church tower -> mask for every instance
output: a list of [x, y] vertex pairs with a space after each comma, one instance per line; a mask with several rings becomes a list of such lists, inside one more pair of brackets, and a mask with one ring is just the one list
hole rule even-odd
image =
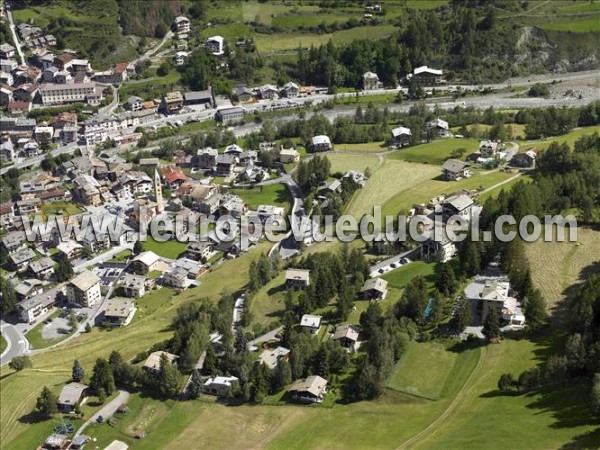
[[157, 214], [161, 214], [163, 212], [164, 208], [162, 190], [161, 179], [157, 169], [155, 169], [154, 178], [154, 182], [155, 198], [157, 205]]

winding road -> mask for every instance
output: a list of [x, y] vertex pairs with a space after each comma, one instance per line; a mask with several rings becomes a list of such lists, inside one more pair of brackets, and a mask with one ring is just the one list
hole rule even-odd
[[25, 354], [29, 351], [29, 343], [24, 335], [19, 332], [13, 325], [3, 322], [0, 326], [1, 334], [7, 342], [7, 347], [0, 357], [0, 366], [7, 364], [15, 357]]

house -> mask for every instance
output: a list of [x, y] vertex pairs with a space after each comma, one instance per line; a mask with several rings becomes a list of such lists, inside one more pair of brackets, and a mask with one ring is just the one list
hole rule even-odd
[[124, 103], [123, 108], [130, 111], [139, 111], [143, 109], [143, 106], [144, 100], [139, 97], [135, 96], [132, 96]]
[[317, 135], [312, 138], [312, 142], [310, 148], [312, 152], [317, 152], [333, 150], [333, 146], [332, 145], [329, 137], [325, 135]]
[[216, 167], [216, 159], [219, 154], [217, 150], [210, 147], [206, 148], [198, 149], [196, 155], [192, 159], [192, 166], [196, 168], [208, 170], [214, 170]]
[[33, 297], [43, 292], [44, 283], [42, 281], [35, 279], [26, 279], [16, 285], [14, 289], [18, 300], [22, 300]]
[[180, 267], [171, 267], [163, 273], [163, 283], [168, 286], [179, 289], [185, 289], [189, 285], [188, 276], [188, 272], [184, 269]]
[[266, 84], [262, 86], [261, 86], [256, 89], [257, 92], [259, 97], [264, 100], [271, 100], [277, 98], [278, 94], [278, 90], [276, 86], [270, 84]]
[[379, 78], [377, 74], [369, 71], [365, 73], [364, 73], [362, 78], [363, 80], [363, 90], [375, 90], [381, 88], [382, 84], [379, 80]]
[[57, 401], [58, 410], [64, 413], [69, 413], [74, 411], [76, 407], [82, 405], [88, 397], [89, 393], [89, 387], [84, 384], [76, 382], [71, 382], [63, 387]]
[[171, 165], [162, 168], [162, 175], [165, 183], [170, 189], [175, 190], [179, 188], [182, 184], [188, 180], [188, 178], [182, 170], [178, 167]]
[[143, 369], [147, 372], [152, 375], [158, 375], [161, 371], [161, 357], [164, 355], [166, 358], [168, 363], [174, 366], [177, 364], [178, 356], [164, 351], [157, 351], [150, 354], [143, 365]]
[[60, 434], [54, 433], [47, 437], [42, 448], [48, 450], [62, 450], [68, 448], [69, 444], [69, 440], [67, 435]]
[[320, 403], [323, 401], [326, 394], [327, 380], [319, 376], [314, 375], [306, 378], [295, 381], [288, 390], [288, 392], [293, 400], [302, 403]]
[[69, 240], [65, 242], [60, 242], [56, 247], [57, 250], [64, 255], [67, 259], [72, 260], [80, 256], [83, 250], [83, 246], [75, 241]]
[[227, 108], [223, 108], [219, 109], [216, 113], [216, 119], [221, 122], [226, 123], [242, 120], [244, 116], [245, 110], [241, 107], [229, 107]]
[[41, 204], [40, 199], [36, 198], [31, 199], [16, 201], [16, 205], [19, 215], [28, 215], [37, 213]]
[[253, 167], [258, 158], [258, 154], [256, 151], [252, 150], [248, 150], [243, 152], [239, 155], [239, 160], [241, 165], [252, 167]]
[[290, 289], [294, 290], [299, 289], [305, 289], [309, 287], [310, 283], [310, 270], [302, 269], [287, 269], [285, 277], [285, 285], [286, 289]]
[[86, 444], [90, 441], [90, 437], [86, 435], [78, 435], [73, 438], [73, 439], [69, 448], [69, 450], [79, 450], [83, 449]]
[[166, 94], [162, 99], [161, 104], [159, 108], [164, 114], [168, 115], [173, 114], [179, 112], [183, 108], [184, 104], [184, 100], [182, 94], [178, 91], [174, 91]]
[[525, 168], [530, 168], [535, 167], [536, 158], [537, 156], [537, 152], [534, 148], [523, 153], [518, 153], [513, 156], [510, 162], [510, 166]]
[[442, 263], [446, 263], [459, 253], [455, 242], [449, 239], [446, 229], [443, 227], [424, 241], [421, 246], [421, 259], [428, 261], [436, 261]]
[[300, 91], [299, 87], [296, 83], [292, 82], [287, 82], [282, 88], [280, 92], [280, 96], [287, 98], [294, 98], [298, 97]]
[[294, 148], [286, 149], [282, 147], [279, 153], [279, 159], [282, 164], [287, 164], [299, 162], [300, 156], [299, 152]]
[[14, 231], [6, 233], [4, 236], [3, 235], [0, 241], [3, 247], [7, 250], [9, 254], [16, 252], [23, 247], [26, 242], [26, 237], [25, 232], [21, 231]]
[[193, 241], [188, 244], [186, 251], [186, 256], [194, 261], [198, 261], [205, 262], [209, 259], [214, 255], [214, 244], [210, 241]]
[[409, 144], [412, 137], [412, 133], [410, 129], [405, 127], [400, 126], [396, 128], [392, 129], [392, 133], [393, 141], [394, 145], [401, 147]]
[[231, 154], [219, 154], [216, 158], [216, 172], [218, 176], [228, 177], [232, 174], [234, 166], [237, 164], [237, 157]]
[[10, 267], [18, 272], [22, 272], [26, 270], [28, 266], [36, 257], [36, 253], [29, 248], [25, 248], [9, 255], [9, 263]]
[[179, 34], [185, 34], [190, 32], [190, 23], [191, 23], [189, 19], [183, 16], [179, 16], [174, 19], [173, 25], [174, 31], [178, 33]]
[[44, 257], [40, 259], [32, 262], [29, 266], [29, 270], [33, 276], [41, 280], [47, 280], [54, 272], [54, 267], [55, 263], [50, 257]]
[[481, 276], [475, 279], [472, 283], [465, 288], [464, 297], [475, 304], [476, 309], [483, 322], [491, 309], [495, 308], [500, 318], [512, 325], [525, 325], [525, 318], [520, 304], [515, 297], [510, 296], [510, 283], [504, 279], [500, 278], [492, 278]]
[[377, 300], [385, 299], [387, 292], [387, 281], [381, 278], [377, 277], [366, 280], [360, 292], [362, 297], [366, 299]]
[[218, 209], [219, 196], [216, 184], [204, 185], [197, 182], [189, 181], [183, 183], [177, 191], [177, 193], [185, 205], [196, 210], [201, 213], [210, 214], [214, 213]]
[[263, 223], [267, 221], [271, 218], [278, 217], [283, 217], [285, 212], [284, 208], [276, 206], [270, 205], [259, 205], [256, 211], [259, 218]]
[[253, 91], [246, 86], [244, 85], [239, 86], [238, 84], [235, 89], [233, 93], [233, 96], [240, 102], [245, 103], [253, 101], [255, 99], [255, 95]]
[[308, 314], [304, 314], [301, 319], [300, 325], [303, 330], [309, 332], [314, 335], [320, 331], [322, 318], [321, 316], [314, 315]]
[[233, 384], [238, 381], [238, 378], [233, 376], [217, 376], [208, 379], [203, 385], [202, 392], [209, 395], [213, 395], [221, 397], [226, 397], [230, 395]]
[[133, 300], [129, 300], [117, 298], [113, 298], [108, 301], [104, 314], [103, 321], [104, 325], [115, 326], [126, 326], [131, 322], [136, 311], [135, 303]]
[[74, 78], [80, 75], [85, 75], [91, 71], [91, 67], [87, 59], [73, 59], [71, 63], [71, 70]]
[[1, 58], [0, 63], [0, 69], [1, 71], [6, 73], [10, 73], [14, 72], [17, 68], [19, 64], [15, 61], [11, 59], [7, 59]]
[[[104, 450], [127, 450], [129, 449], [129, 445], [122, 441], [118, 440], [113, 440], [108, 446], [103, 449]], [[136, 434], [136, 438], [139, 435], [142, 437], [145, 436], [145, 431], [141, 434]]]
[[444, 221], [449, 221], [453, 217], [459, 216], [469, 221], [471, 219], [473, 210], [474, 202], [468, 195], [463, 194], [459, 194], [450, 197], [443, 201], [442, 206], [442, 213]]
[[259, 356], [258, 361], [271, 369], [275, 369], [275, 368], [280, 360], [287, 360], [289, 356], [290, 350], [281, 346], [279, 346], [274, 349], [267, 349], [262, 352]]
[[12, 102], [13, 102], [14, 97], [13, 96], [13, 88], [4, 84], [3, 83], [1, 88], [0, 86], [0, 106], [7, 106]]
[[19, 318], [26, 323], [32, 323], [39, 317], [46, 314], [55, 306], [59, 291], [57, 288], [37, 295], [28, 299], [21, 301], [17, 304], [17, 310], [19, 314]]
[[125, 274], [121, 280], [120, 283], [123, 294], [125, 297], [129, 297], [138, 298], [143, 296], [146, 292], [146, 279], [144, 276], [132, 274]]
[[15, 153], [14, 146], [9, 137], [7, 140], [3, 141], [0, 145], [0, 162], [9, 162], [13, 161], [15, 157]]
[[449, 130], [449, 126], [448, 122], [438, 118], [437, 118], [427, 123], [427, 129], [433, 134], [439, 137], [447, 137], [450, 135]]
[[86, 307], [91, 307], [101, 300], [100, 282], [100, 278], [92, 272], [87, 270], [85, 270], [67, 283], [67, 300], [71, 303]]
[[206, 90], [198, 91], [191, 91], [183, 93], [184, 101], [184, 105], [205, 105], [205, 107], [214, 107], [215, 103], [213, 96], [212, 89], [210, 87]]
[[14, 203], [9, 201], [10, 202], [0, 203], [0, 227], [6, 228], [13, 222], [14, 218]]
[[359, 336], [359, 332], [358, 328], [354, 325], [348, 324], [337, 326], [333, 334], [331, 339], [339, 342], [342, 347], [355, 351], [357, 348], [357, 344]]
[[426, 66], [420, 66], [422, 67], [415, 68], [413, 72], [412, 77], [418, 84], [425, 85], [433, 85], [438, 84], [443, 82], [442, 74], [443, 75], [442, 70], [438, 70], [430, 68]]
[[207, 39], [205, 46], [212, 54], [216, 56], [220, 56], [224, 54], [224, 38], [221, 36], [212, 36]]
[[31, 101], [9, 101], [7, 107], [8, 111], [11, 116], [20, 116], [25, 114], [31, 110]]
[[131, 263], [131, 268], [134, 273], [140, 275], [147, 275], [148, 273], [158, 269], [159, 267], [160, 257], [156, 254], [151, 251], [146, 251], [141, 253], [134, 258]]
[[121, 186], [126, 197], [133, 197], [139, 194], [147, 194], [153, 191], [154, 185], [152, 180], [144, 171], [129, 171], [122, 174], [119, 178], [119, 185]]
[[237, 218], [239, 218], [246, 213], [247, 209], [244, 202], [240, 197], [236, 195], [228, 194], [222, 198], [219, 207], [219, 216], [226, 216], [228, 215]]
[[484, 141], [480, 141], [479, 147], [479, 151], [482, 157], [488, 158], [496, 156], [496, 154], [498, 150], [498, 143], [493, 141], [487, 140], [482, 140]]
[[11, 45], [7, 43], [2, 43], [0, 46], [0, 58], [5, 59], [9, 59], [15, 56], [15, 48]]
[[355, 170], [351, 170], [344, 174], [343, 178], [347, 178], [350, 179], [357, 185], [361, 188], [365, 185], [368, 179], [362, 172]]
[[442, 175], [445, 180], [452, 181], [456, 181], [471, 176], [469, 169], [468, 171], [469, 164], [455, 159], [447, 159], [442, 166]]

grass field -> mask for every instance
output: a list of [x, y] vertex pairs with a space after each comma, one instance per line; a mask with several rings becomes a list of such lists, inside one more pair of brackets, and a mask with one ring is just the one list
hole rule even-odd
[[383, 145], [383, 142], [369, 142], [371, 143], [351, 144], [336, 144], [335, 150], [344, 152], [346, 151], [350, 152], [373, 153], [379, 153], [384, 152], [389, 149]]
[[0, 336], [0, 354], [3, 353], [6, 348], [7, 348], [8, 344], [7, 342], [1, 334]]
[[327, 157], [331, 163], [331, 173], [340, 172], [346, 172], [353, 169], [355, 170], [364, 171], [368, 167], [372, 169], [378, 164], [378, 160], [377, 156], [368, 154], [362, 155], [356, 155], [335, 153], [321, 155]]
[[284, 184], [274, 184], [257, 187], [250, 189], [233, 189], [231, 192], [241, 197], [242, 199], [250, 208], [255, 209], [260, 205], [272, 205], [286, 207], [290, 204], [289, 198], [290, 200], [289, 192]]
[[404, 160], [410, 162], [422, 163], [440, 165], [448, 158], [453, 151], [461, 148], [466, 149], [464, 156], [467, 156], [478, 148], [479, 141], [472, 139], [454, 139], [448, 138], [446, 139], [439, 139], [426, 144], [422, 144], [398, 150], [389, 155], [388, 158]]
[[566, 143], [573, 148], [574, 143], [580, 138], [585, 135], [596, 133], [600, 133], [600, 125], [595, 126], [585, 127], [574, 130], [564, 135], [542, 140], [532, 140], [519, 142], [522, 148], [528, 149], [526, 148], [536, 147], [544, 150], [548, 148], [552, 142]]
[[438, 342], [428, 343], [411, 343], [396, 367], [386, 386], [401, 392], [433, 400], [437, 400], [441, 395], [448, 377], [457, 359], [457, 353], [448, 351], [444, 345]]
[[463, 189], [477, 189], [490, 187], [513, 176], [513, 174], [495, 171], [493, 172], [476, 172], [472, 177], [455, 182], [450, 182], [437, 179], [430, 179], [415, 185], [408, 189], [397, 194], [392, 198], [384, 203], [382, 210], [384, 214], [396, 214], [401, 211], [406, 211], [411, 208], [413, 204], [425, 202], [433, 197], [444, 194], [448, 195]]
[[146, 240], [143, 244], [144, 251], [151, 251], [155, 253], [160, 256], [171, 259], [177, 259], [179, 255], [185, 251], [187, 244], [176, 240], [171, 240], [163, 242], [157, 241], [148, 235]]
[[[549, 306], [553, 306], [564, 297], [564, 290], [570, 285], [583, 279], [598, 259], [600, 254], [600, 232], [588, 228], [578, 227], [578, 240], [579, 244], [567, 242], [545, 242], [541, 239], [526, 246], [526, 253], [531, 265], [533, 282], [542, 292]], [[595, 271], [600, 270], [596, 264]]]
[[561, 31], [566, 31], [576, 33], [600, 32], [600, 15], [596, 14], [588, 17], [583, 17], [563, 18], [557, 21], [543, 22], [538, 25], [542, 29]]
[[491, 198], [495, 198], [499, 195], [502, 190], [510, 191], [511, 187], [521, 181], [526, 182], [531, 182], [532, 178], [528, 175], [523, 175], [519, 177], [506, 183], [487, 192], [477, 196], [477, 202], [483, 205], [487, 199]]
[[252, 297], [250, 309], [253, 318], [252, 325], [256, 324], [261, 326], [265, 326], [273, 324], [279, 321], [285, 310], [284, 301], [286, 293], [283, 289], [285, 281], [285, 271], [283, 271], [263, 287]]
[[68, 202], [56, 202], [51, 204], [45, 205], [43, 208], [44, 213], [46, 216], [51, 215], [74, 215], [81, 214], [85, 210], [74, 203]]

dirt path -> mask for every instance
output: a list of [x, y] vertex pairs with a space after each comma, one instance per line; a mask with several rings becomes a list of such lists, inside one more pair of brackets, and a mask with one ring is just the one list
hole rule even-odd
[[458, 408], [459, 404], [465, 396], [467, 390], [471, 387], [471, 383], [475, 376], [481, 369], [483, 359], [485, 358], [486, 348], [482, 345], [479, 359], [477, 364], [461, 388], [452, 401], [437, 419], [416, 435], [406, 441], [397, 448], [400, 450], [414, 448], [428, 438], [438, 431], [438, 430], [447, 420], [454, 411]]
[[522, 176], [525, 172], [519, 172], [519, 173], [511, 177], [485, 189], [482, 191], [477, 193], [478, 196], [482, 196], [481, 195], [493, 190], [514, 180]]

